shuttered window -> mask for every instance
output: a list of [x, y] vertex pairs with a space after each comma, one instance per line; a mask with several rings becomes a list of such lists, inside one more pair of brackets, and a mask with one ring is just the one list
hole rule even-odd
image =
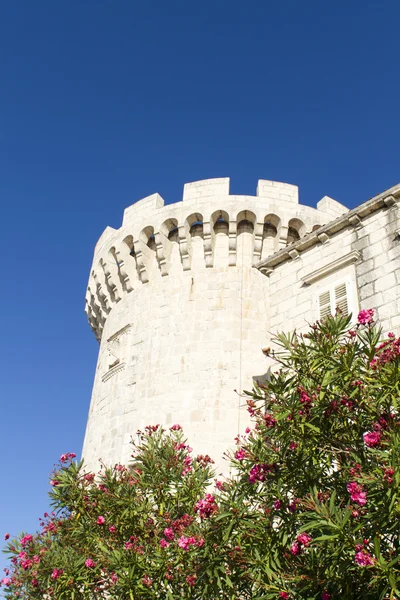
[[349, 287], [347, 282], [342, 282], [322, 292], [318, 296], [319, 319], [323, 319], [329, 315], [335, 315], [337, 307], [345, 317], [350, 313]]

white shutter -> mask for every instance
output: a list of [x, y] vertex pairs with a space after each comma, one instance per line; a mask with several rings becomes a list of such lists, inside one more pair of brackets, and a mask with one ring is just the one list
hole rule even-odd
[[314, 306], [314, 310], [319, 320], [323, 320], [330, 315], [334, 315], [338, 309], [345, 318], [352, 314], [352, 324], [355, 321], [358, 310], [358, 306], [357, 293], [355, 279], [350, 276], [342, 275], [342, 278], [335, 281], [333, 277], [329, 278], [328, 287], [317, 289], [313, 300]]
[[329, 290], [326, 291], [319, 295], [318, 299], [319, 311], [319, 318], [322, 319], [326, 318], [327, 316], [331, 314], [331, 295]]
[[335, 312], [337, 307], [341, 312], [343, 316], [347, 316], [349, 313], [348, 299], [347, 292], [347, 288], [346, 283], [342, 283], [334, 288], [335, 306]]

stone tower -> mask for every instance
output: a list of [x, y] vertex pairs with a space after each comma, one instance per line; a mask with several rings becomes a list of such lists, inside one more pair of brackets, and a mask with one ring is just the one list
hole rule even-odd
[[[234, 437], [246, 427], [247, 415], [243, 399], [235, 390], [251, 389], [253, 378], [263, 377], [267, 369], [267, 360], [260, 349], [267, 343], [270, 326], [270, 279], [253, 265], [281, 251], [347, 211], [345, 207], [326, 196], [315, 208], [298, 205], [298, 187], [260, 179], [255, 196], [229, 195], [229, 178], [196, 181], [185, 185], [182, 202], [166, 205], [157, 193], [143, 199], [126, 209], [120, 229], [106, 228], [96, 245], [86, 298], [88, 320], [100, 345], [98, 361], [83, 451], [87, 467], [97, 470], [99, 457], [109, 464], [128, 461], [130, 453], [130, 438], [146, 425], [159, 423], [169, 426], [180, 422], [196, 453], [210, 454], [222, 469], [222, 453], [232, 445]], [[294, 249], [292, 258], [298, 257]]]

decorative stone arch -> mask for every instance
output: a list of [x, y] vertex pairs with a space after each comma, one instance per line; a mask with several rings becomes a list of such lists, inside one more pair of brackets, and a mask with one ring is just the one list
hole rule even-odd
[[[116, 250], [116, 256], [122, 279], [123, 279], [125, 288], [129, 293], [141, 280], [139, 266], [136, 254], [135, 246], [133, 235], [130, 234], [125, 236]], [[138, 246], [137, 242], [136, 246]]]
[[218, 210], [213, 213], [210, 220], [212, 225], [213, 230], [215, 235], [222, 233], [228, 235], [229, 231], [229, 216], [227, 212], [222, 210]]
[[104, 280], [106, 288], [107, 288], [111, 303], [116, 303], [120, 301], [121, 297], [120, 291], [118, 288], [118, 284], [120, 285], [118, 274], [118, 269], [113, 256], [110, 250], [109, 250], [106, 255], [99, 260], [99, 267], [103, 270], [104, 274]]
[[186, 218], [185, 222], [185, 226], [188, 236], [193, 237], [203, 237], [203, 215], [200, 213], [193, 213]]
[[304, 222], [297, 218], [293, 218], [289, 220], [288, 225], [287, 239], [286, 246], [297, 241], [304, 236], [306, 228]]
[[[125, 244], [121, 244], [122, 248], [122, 251], [115, 246], [110, 248], [110, 254], [112, 258], [115, 262], [118, 277], [121, 289], [121, 292], [128, 292], [132, 291], [133, 287], [133, 280], [130, 276], [127, 269], [126, 262], [126, 258], [131, 259], [127, 262], [132, 263], [133, 258], [129, 256], [129, 247]], [[133, 247], [133, 237], [131, 243]], [[128, 266], [129, 269], [129, 263]]]
[[143, 244], [143, 246], [155, 252], [156, 251], [156, 247], [154, 227], [152, 226], [145, 226], [147, 227], [143, 228], [139, 235], [139, 242]]
[[180, 240], [179, 228], [177, 219], [173, 218], [169, 218], [160, 225], [160, 232], [155, 236], [157, 251], [157, 256], [162, 275], [166, 275], [170, 273], [171, 267], [175, 267], [181, 264], [180, 251], [179, 252]]
[[237, 247], [236, 248], [236, 263], [240, 266], [252, 264], [253, 259], [256, 216], [251, 210], [244, 210], [239, 212], [236, 218]]
[[237, 228], [237, 234], [238, 236], [243, 233], [253, 232], [256, 222], [256, 215], [252, 211], [248, 210], [244, 210], [239, 212], [236, 218]]
[[270, 213], [264, 217], [263, 230], [262, 252], [261, 257], [263, 259], [278, 251], [279, 247], [279, 242], [281, 227], [281, 219], [275, 214]]
[[312, 230], [313, 232], [317, 230], [323, 226], [320, 224], [315, 224], [312, 228]]
[[136, 258], [141, 279], [143, 283], [149, 281], [149, 278], [155, 275], [159, 269], [158, 246], [157, 248], [156, 238], [153, 226], [145, 226], [139, 234], [138, 242], [134, 243]]
[[[229, 255], [230, 251], [229, 244], [229, 235], [230, 229], [229, 216], [227, 212], [223, 210], [217, 210], [212, 214], [210, 219], [211, 235], [212, 266], [228, 266], [229, 262]], [[207, 261], [209, 248], [206, 244], [206, 237], [204, 238], [205, 244], [206, 267], [207, 265]]]
[[113, 292], [115, 297], [121, 299], [125, 289], [121, 275], [117, 254], [116, 247], [112, 246], [109, 250], [105, 258], [105, 263], [103, 267], [107, 278], [108, 276], [109, 283], [113, 288]]
[[178, 222], [176, 218], [170, 218], [164, 221], [160, 227], [160, 233], [164, 235], [166, 239], [172, 242], [179, 242], [179, 233]]
[[192, 266], [204, 267], [205, 263], [204, 244], [203, 240], [204, 236], [204, 228], [203, 215], [200, 213], [191, 213], [185, 220], [184, 226], [179, 228], [180, 230], [180, 245], [183, 270], [189, 270]]

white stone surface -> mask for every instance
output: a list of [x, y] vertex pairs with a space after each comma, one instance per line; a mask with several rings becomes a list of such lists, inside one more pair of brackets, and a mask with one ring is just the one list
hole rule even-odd
[[228, 471], [221, 454], [231, 446], [236, 435], [244, 432], [248, 419], [243, 399], [238, 392], [252, 387], [254, 377], [263, 377], [268, 369], [268, 360], [260, 349], [271, 344], [271, 336], [279, 331], [304, 330], [319, 317], [318, 295], [345, 282], [350, 310], [355, 314], [362, 308], [374, 308], [385, 332], [400, 332], [400, 249], [398, 201], [400, 197], [400, 185], [349, 211], [335, 200], [325, 196], [315, 209], [298, 204], [298, 188], [290, 184], [259, 180], [256, 197], [229, 195], [229, 178], [220, 178], [185, 184], [183, 201], [165, 206], [162, 198], [156, 193], [125, 209], [122, 227], [117, 230], [107, 227], [97, 243], [86, 297], [89, 322], [100, 344], [99, 355], [83, 451], [88, 468], [97, 469], [99, 457], [109, 464], [129, 461], [131, 437], [146, 425], [181, 423], [196, 453], [209, 453], [216, 462], [218, 470]]
[[243, 398], [236, 392], [253, 387], [253, 377], [264, 376], [269, 365], [262, 351], [272, 324], [282, 323], [270, 310], [275, 311], [275, 303], [270, 303], [270, 285], [275, 286], [273, 294], [280, 304], [278, 313], [291, 315], [289, 323], [299, 319], [312, 305], [306, 292], [298, 303], [290, 282], [266, 277], [252, 265], [286, 246], [289, 242], [332, 220], [331, 212], [298, 205], [298, 187], [289, 184], [260, 180], [257, 187], [257, 196], [229, 196], [229, 178], [191, 182], [185, 185], [183, 202], [165, 206], [161, 196], [154, 194], [125, 209], [122, 227], [117, 230], [107, 227], [97, 243], [88, 286], [86, 311], [100, 347], [83, 451], [88, 468], [97, 469], [99, 457], [109, 464], [129, 461], [131, 438], [147, 424], [182, 425], [196, 453], [208, 453], [215, 459], [218, 468], [227, 471], [221, 456], [238, 434], [244, 432], [248, 419]]
[[[400, 238], [397, 232], [400, 225], [399, 209], [396, 204], [391, 207], [383, 207], [362, 220], [360, 226], [354, 227], [350, 225], [345, 229], [330, 237], [328, 243], [316, 245], [299, 255], [299, 259], [285, 262], [274, 269], [270, 276], [270, 327], [272, 332], [296, 330], [304, 330], [319, 317], [317, 299], [319, 291], [348, 277], [353, 283], [353, 293], [350, 299], [352, 311], [356, 313], [362, 308], [374, 308], [385, 334], [392, 330], [399, 333], [400, 293], [399, 279]], [[359, 251], [361, 257], [351, 266], [345, 267], [309, 286], [303, 285], [302, 278], [314, 270], [328, 265], [354, 251]], [[399, 191], [397, 185], [396, 189], [399, 200]]]

